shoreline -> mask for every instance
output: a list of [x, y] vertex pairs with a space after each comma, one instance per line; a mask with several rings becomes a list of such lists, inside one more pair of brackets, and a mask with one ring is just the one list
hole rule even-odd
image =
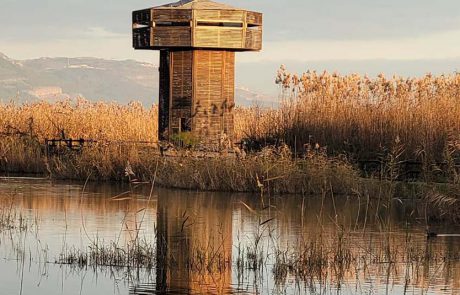
[[319, 152], [311, 153], [302, 158], [295, 158], [287, 147], [272, 148], [264, 148], [261, 152], [248, 154], [244, 157], [229, 157], [224, 155], [216, 157], [195, 157], [189, 153], [180, 153], [174, 157], [163, 157], [151, 152], [133, 147], [121, 147], [99, 146], [86, 149], [80, 153], [70, 153], [47, 158], [37, 157], [44, 163], [40, 165], [35, 163], [34, 167], [40, 167], [42, 173], [16, 173], [0, 172], [0, 181], [9, 175], [21, 178], [29, 176], [41, 179], [102, 183], [124, 183], [136, 185], [154, 182], [155, 186], [174, 189], [198, 191], [240, 193], [251, 193], [262, 196], [269, 196], [295, 194], [305, 196], [354, 196], [364, 200], [376, 200], [390, 204], [393, 200], [418, 200], [425, 202], [430, 220], [442, 222], [460, 222], [460, 197], [458, 184], [427, 182], [400, 182], [396, 178], [378, 179], [361, 177], [358, 169], [344, 159], [329, 157]]

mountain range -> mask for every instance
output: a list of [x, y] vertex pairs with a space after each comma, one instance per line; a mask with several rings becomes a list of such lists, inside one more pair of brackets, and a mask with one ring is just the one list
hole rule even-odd
[[[127, 103], [133, 100], [139, 101], [146, 106], [158, 102], [158, 85], [159, 75], [157, 66], [148, 63], [131, 60], [118, 61], [95, 58], [43, 58], [27, 60], [14, 60], [0, 52], [0, 100], [7, 101], [13, 99], [21, 102], [39, 99], [51, 100], [55, 99], [81, 97], [91, 100], [116, 101], [120, 103]], [[269, 96], [260, 94], [247, 88], [237, 86], [235, 97], [237, 105], [251, 105], [255, 103], [266, 105], [272, 105], [275, 101]]]

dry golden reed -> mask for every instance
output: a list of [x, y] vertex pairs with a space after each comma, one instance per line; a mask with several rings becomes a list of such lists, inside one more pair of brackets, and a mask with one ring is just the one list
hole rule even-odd
[[[40, 101], [22, 104], [18, 104], [13, 102], [4, 104], [0, 103], [0, 136], [17, 135], [30, 135], [42, 142], [46, 139], [60, 138], [87, 139], [105, 141], [143, 141], [156, 142], [158, 138], [158, 108], [156, 104], [147, 109], [138, 102], [132, 102], [127, 105], [123, 105], [113, 102], [91, 102], [82, 98], [74, 100], [63, 100], [54, 102]], [[236, 136], [238, 140], [247, 135], [246, 115], [253, 117], [257, 110], [249, 108], [238, 108], [236, 115]]]
[[327, 73], [307, 72], [300, 76], [291, 74], [282, 66], [275, 81], [281, 86], [283, 98], [279, 110], [245, 111], [250, 113], [244, 123], [252, 138], [262, 141], [269, 139], [285, 141], [289, 145], [301, 148], [306, 144], [318, 144], [327, 148], [329, 153], [338, 154], [345, 153], [357, 159], [376, 159], [398, 146], [403, 147], [403, 158], [427, 162], [445, 162], [459, 156], [460, 148], [460, 74], [436, 76], [429, 75], [419, 78], [405, 78], [395, 77], [388, 79], [381, 75], [375, 78], [363, 77], [356, 74], [345, 76]]
[[20, 173], [44, 173], [45, 169], [46, 158], [44, 148], [44, 139], [67, 138], [93, 140], [100, 142], [136, 141], [156, 141], [157, 125], [157, 106], [147, 109], [139, 103], [133, 102], [127, 105], [122, 105], [114, 103], [90, 102], [84, 99], [76, 100], [65, 100], [53, 102], [39, 101], [31, 103], [19, 104], [12, 102], [5, 104], [0, 104], [0, 171]]
[[22, 104], [9, 103], [0, 105], [0, 134], [5, 135], [30, 135], [42, 142], [46, 139], [59, 138], [87, 139], [107, 141], [153, 141], [157, 132], [157, 106], [147, 109], [137, 102], [131, 102], [128, 106], [115, 103], [93, 102], [83, 99], [74, 100], [63, 100], [52, 103], [44, 101]]
[[[346, 155], [348, 159], [360, 161], [389, 159], [396, 164], [407, 159], [423, 164], [426, 171], [441, 168], [453, 181], [460, 181], [458, 168], [460, 159], [460, 74], [436, 76], [429, 75], [419, 78], [385, 78], [382, 74], [375, 78], [354, 74], [343, 76], [328, 73], [306, 72], [300, 76], [291, 74], [282, 66], [275, 81], [280, 85], [282, 96], [279, 108], [271, 109], [256, 107], [239, 107], [235, 109], [235, 142], [245, 140], [258, 148], [267, 145], [284, 143], [291, 147], [293, 151], [304, 152], [315, 147], [325, 151], [330, 155]], [[12, 103], [0, 104], [0, 166], [17, 157], [18, 166], [32, 165], [28, 158], [36, 159], [40, 157], [40, 146], [46, 138], [57, 138], [90, 139], [102, 142], [157, 141], [158, 117], [158, 107], [154, 106], [148, 109], [135, 102], [125, 105], [114, 103], [95, 102], [80, 99], [52, 102], [39, 101], [20, 105]]]

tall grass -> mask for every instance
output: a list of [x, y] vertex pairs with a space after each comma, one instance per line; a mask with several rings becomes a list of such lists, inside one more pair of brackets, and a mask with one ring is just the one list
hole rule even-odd
[[[345, 155], [347, 159], [360, 163], [371, 160], [383, 162], [381, 170], [391, 170], [391, 178], [397, 178], [396, 174], [402, 170], [400, 166], [407, 161], [421, 162], [426, 180], [436, 180], [427, 175], [441, 174], [442, 178], [454, 182], [460, 182], [460, 74], [440, 76], [427, 75], [420, 78], [405, 78], [395, 77], [388, 79], [381, 75], [375, 78], [364, 77], [354, 74], [346, 76], [326, 73], [306, 72], [300, 76], [291, 74], [282, 66], [276, 78], [282, 93], [282, 100], [279, 108], [241, 107], [235, 109], [235, 142], [245, 142], [247, 148], [261, 150], [265, 145], [287, 144], [296, 155], [319, 149], [332, 156]], [[0, 169], [21, 172], [39, 172], [44, 169], [43, 150], [43, 139], [56, 137], [93, 139], [101, 143], [148, 141], [153, 142], [157, 141], [158, 110], [156, 106], [147, 109], [138, 103], [126, 105], [99, 102], [94, 103], [81, 99], [74, 101], [67, 100], [51, 103], [42, 101], [20, 105], [12, 103], [0, 104]]]
[[[358, 159], [374, 159], [394, 149], [396, 144], [404, 148], [403, 159], [411, 159], [434, 163], [448, 162], [460, 156], [460, 74], [441, 76], [428, 75], [420, 78], [406, 78], [395, 77], [388, 79], [381, 75], [374, 79], [353, 74], [347, 76], [325, 73], [307, 72], [299, 76], [290, 74], [283, 66], [276, 77], [283, 93], [280, 109], [265, 109], [257, 107], [238, 107], [235, 112], [236, 140], [249, 139], [263, 143], [284, 142], [300, 151], [306, 147], [318, 144], [327, 148], [328, 152], [336, 154], [347, 153]], [[11, 104], [0, 104], [0, 134], [28, 135], [41, 141], [46, 138], [66, 137], [118, 141], [157, 141], [157, 106], [147, 109], [138, 103], [123, 105], [112, 103], [93, 103], [79, 98], [76, 102], [68, 100], [51, 103], [43, 101], [21, 105]]]
[[12, 102], [5, 104], [0, 104], [0, 170], [9, 172], [24, 173], [41, 173], [46, 172], [46, 160], [44, 146], [45, 139], [61, 138], [88, 139], [97, 141], [101, 144], [122, 141], [153, 141], [157, 132], [157, 107], [153, 106], [149, 109], [144, 108], [140, 103], [133, 102], [127, 105], [123, 105], [114, 103], [92, 102], [82, 99], [51, 102], [39, 101], [31, 103], [19, 104]]
[[257, 115], [252, 114], [252, 119], [246, 122], [247, 126], [251, 126], [251, 137], [264, 141], [268, 139], [284, 141], [290, 145], [301, 149], [307, 144], [317, 144], [327, 147], [328, 152], [336, 154], [346, 153], [357, 159], [376, 159], [392, 150], [398, 145], [403, 147], [402, 160], [416, 160], [428, 163], [450, 162], [454, 159], [460, 157], [460, 74], [437, 76], [427, 75], [420, 78], [408, 78], [394, 77], [389, 79], [381, 75], [375, 78], [354, 74], [346, 76], [326, 73], [306, 72], [300, 76], [291, 74], [282, 66], [278, 73], [276, 82], [281, 86], [283, 99], [278, 111], [269, 110]]
[[105, 181], [109, 180], [124, 181], [129, 179], [134, 182], [147, 182], [156, 179], [156, 183], [161, 186], [195, 190], [214, 191], [281, 193], [319, 193], [323, 190], [332, 190], [336, 193], [350, 193], [359, 185], [359, 178], [352, 166], [338, 159], [330, 159], [320, 154], [315, 154], [305, 158], [294, 160], [288, 150], [268, 148], [261, 152], [252, 154], [244, 158], [240, 158], [223, 155], [213, 155], [198, 157], [182, 153], [175, 156], [163, 157], [150, 150], [143, 150], [135, 146], [127, 146], [117, 147], [98, 145], [87, 149], [81, 154], [57, 156], [50, 159], [48, 163], [50, 175], [54, 178]]
[[4, 135], [29, 136], [41, 142], [47, 138], [72, 138], [77, 139], [82, 138], [103, 141], [151, 141], [155, 138], [157, 131], [157, 107], [145, 108], [139, 103], [135, 102], [125, 105], [115, 103], [95, 102], [90, 102], [84, 99], [66, 100], [54, 102], [41, 101], [19, 105], [14, 103], [0, 104], [0, 134]]

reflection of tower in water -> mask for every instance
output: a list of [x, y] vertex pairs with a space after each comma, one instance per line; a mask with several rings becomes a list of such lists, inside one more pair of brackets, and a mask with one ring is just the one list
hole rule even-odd
[[222, 293], [230, 288], [231, 280], [232, 234], [232, 201], [222, 202], [222, 198], [215, 198], [202, 194], [192, 196], [178, 192], [174, 192], [166, 194], [159, 194], [158, 201], [157, 240], [157, 268], [156, 291], [161, 292], [172, 290], [190, 291], [200, 293]]

